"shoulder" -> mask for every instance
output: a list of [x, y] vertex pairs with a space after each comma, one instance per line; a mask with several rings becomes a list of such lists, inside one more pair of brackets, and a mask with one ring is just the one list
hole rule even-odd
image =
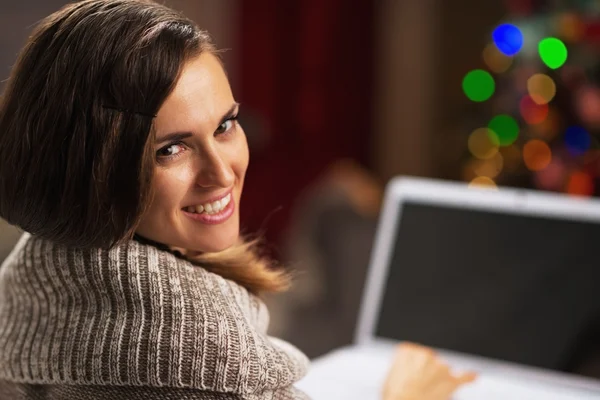
[[88, 250], [65, 248], [34, 237], [19, 244], [0, 272], [0, 379], [30, 384], [68, 385], [133, 386], [192, 388], [222, 393], [241, 393], [250, 394], [285, 389], [306, 374], [308, 361], [302, 353], [268, 337], [266, 333], [267, 312], [265, 304], [238, 285], [204, 269], [151, 246], [130, 242], [109, 250], [96, 249]]

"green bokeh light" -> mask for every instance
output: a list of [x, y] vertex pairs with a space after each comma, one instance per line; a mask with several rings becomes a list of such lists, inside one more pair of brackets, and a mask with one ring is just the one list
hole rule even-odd
[[469, 73], [464, 77], [462, 84], [463, 90], [469, 99], [475, 102], [482, 102], [488, 100], [493, 94], [495, 90], [495, 82], [490, 73], [480, 69], [469, 71]]
[[508, 115], [497, 115], [489, 122], [488, 126], [490, 138], [493, 143], [502, 146], [508, 146], [514, 142], [518, 138], [519, 130], [519, 126], [515, 119]]
[[560, 67], [565, 63], [567, 59], [568, 53], [567, 49], [565, 45], [560, 39], [550, 37], [544, 39], [539, 42], [538, 49], [539, 53], [542, 60], [548, 67], [552, 69], [556, 69]]

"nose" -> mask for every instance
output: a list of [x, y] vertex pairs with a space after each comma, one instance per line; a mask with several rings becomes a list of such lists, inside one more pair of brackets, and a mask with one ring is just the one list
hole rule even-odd
[[235, 183], [235, 175], [232, 168], [231, 163], [228, 159], [225, 154], [221, 154], [218, 149], [208, 149], [198, 160], [199, 167], [196, 181], [197, 185], [205, 188], [218, 187], [229, 188]]

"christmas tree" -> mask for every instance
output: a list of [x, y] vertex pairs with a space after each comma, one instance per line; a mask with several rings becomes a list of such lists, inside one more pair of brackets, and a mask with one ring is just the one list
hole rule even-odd
[[463, 90], [476, 108], [476, 118], [471, 121], [466, 139], [463, 179], [477, 185], [499, 185], [522, 186], [586, 196], [600, 195], [600, 0], [544, 1], [511, 0], [506, 2], [507, 17], [490, 31], [488, 45], [481, 51], [486, 68], [468, 71], [463, 80]]

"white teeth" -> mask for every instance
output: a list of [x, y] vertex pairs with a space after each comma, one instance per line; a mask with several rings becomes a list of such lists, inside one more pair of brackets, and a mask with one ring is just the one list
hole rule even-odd
[[231, 200], [231, 193], [221, 199], [213, 202], [201, 205], [193, 206], [186, 207], [186, 211], [194, 213], [199, 213], [214, 214], [219, 212], [225, 208], [229, 204]]
[[229, 193], [226, 197], [221, 200], [221, 204], [223, 208], [227, 206], [229, 203], [231, 199], [231, 195]]

